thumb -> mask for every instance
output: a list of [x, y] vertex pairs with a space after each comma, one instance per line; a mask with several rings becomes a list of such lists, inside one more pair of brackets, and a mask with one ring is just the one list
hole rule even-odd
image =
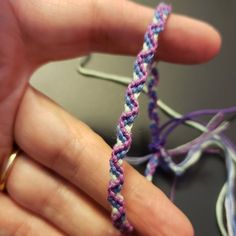
[[8, 2], [4, 0], [5, 1], [0, 1], [0, 37], [1, 41], [0, 48], [0, 166], [5, 156], [6, 157], [11, 152], [13, 139], [13, 126], [16, 114], [17, 109], [19, 105], [24, 89], [27, 83], [27, 79], [26, 78], [28, 73], [26, 67], [26, 65], [23, 54], [23, 43], [20, 38], [20, 34], [16, 19]]

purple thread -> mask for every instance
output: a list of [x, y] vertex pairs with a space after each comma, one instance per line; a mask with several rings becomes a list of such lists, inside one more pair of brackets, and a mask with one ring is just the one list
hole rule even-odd
[[150, 99], [148, 110], [149, 117], [151, 121], [150, 127], [151, 133], [151, 138], [152, 138], [151, 142], [149, 146], [150, 153], [154, 153], [152, 157], [149, 160], [145, 170], [145, 174], [146, 178], [150, 181], [152, 181], [154, 173], [156, 172], [156, 169], [158, 165], [159, 164], [158, 159], [160, 155], [160, 149], [161, 145], [159, 136], [160, 136], [159, 126], [160, 120], [158, 113], [158, 108], [157, 104], [158, 96], [156, 90], [155, 92], [155, 87], [159, 86], [158, 85], [159, 79], [159, 75], [158, 70], [154, 67], [152, 67], [151, 72], [151, 78], [148, 84], [148, 95]]
[[[168, 137], [171, 132], [181, 124], [187, 120], [192, 120], [200, 116], [207, 115], [213, 115], [219, 113], [225, 114], [234, 113], [236, 112], [236, 106], [233, 106], [235, 107], [231, 107], [222, 109], [208, 109], [200, 110], [192, 112], [189, 113], [180, 118], [173, 119], [167, 122], [160, 127], [161, 141], [161, 143], [165, 144]], [[164, 128], [165, 130], [169, 125], [169, 128], [164, 133]]]
[[158, 108], [157, 103], [158, 97], [156, 92], [154, 88], [158, 86], [159, 78], [159, 74], [156, 68], [154, 66], [151, 71], [151, 74], [152, 76], [148, 84], [148, 93], [150, 100], [148, 108], [148, 111], [149, 117], [151, 121], [150, 127], [152, 140], [149, 146], [149, 148], [152, 153], [157, 153], [155, 152], [159, 151], [159, 145], [160, 141], [159, 136], [159, 127], [160, 119], [158, 113]]

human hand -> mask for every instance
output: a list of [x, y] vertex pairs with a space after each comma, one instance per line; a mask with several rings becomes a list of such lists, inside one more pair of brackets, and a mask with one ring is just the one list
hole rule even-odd
[[[10, 234], [49, 235], [109, 235], [109, 231], [118, 232], [113, 230], [109, 220], [109, 207], [106, 201], [106, 191], [108, 180], [108, 160], [111, 150], [104, 142], [85, 125], [76, 120], [28, 85], [28, 81], [35, 70], [43, 64], [51, 61], [65, 59], [85, 54], [94, 51], [99, 51], [112, 53], [135, 54], [141, 46], [146, 26], [151, 20], [154, 11], [127, 1], [81, 1], [70, 0], [64, 1], [53, 1], [27, 0], [11, 1], [3, 0], [0, 4], [0, 36], [1, 40], [0, 57], [0, 156], [1, 160], [10, 153], [13, 139], [26, 154], [18, 158], [7, 183], [8, 196], [1, 194], [0, 215], [0, 227], [4, 235]], [[129, 219], [141, 235], [192, 235], [192, 227], [186, 218], [158, 189], [148, 182], [130, 166], [125, 164], [126, 181], [124, 192]], [[173, 14], [169, 18], [166, 29], [160, 38], [159, 59], [179, 63], [199, 63], [208, 60], [218, 52], [220, 45], [220, 37], [211, 27], [203, 23]], [[5, 220], [6, 215], [11, 219], [10, 223]], [[20, 205], [15, 205], [14, 201]]]

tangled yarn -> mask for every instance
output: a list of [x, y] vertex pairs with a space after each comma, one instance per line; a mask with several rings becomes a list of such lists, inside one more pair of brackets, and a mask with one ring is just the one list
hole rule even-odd
[[[133, 228], [127, 219], [124, 206], [124, 199], [121, 192], [124, 181], [124, 171], [122, 166], [123, 160], [130, 148], [132, 140], [131, 134], [131, 130], [139, 111], [138, 97], [143, 89], [143, 88], [153, 64], [156, 50], [158, 46], [158, 36], [164, 29], [167, 18], [171, 11], [171, 6], [161, 3], [156, 9], [152, 23], [150, 24], [144, 37], [144, 43], [142, 49], [138, 55], [134, 65], [133, 79], [128, 86], [125, 97], [125, 111], [121, 114], [117, 128], [117, 141], [113, 148], [113, 149], [110, 161], [110, 173], [111, 177], [108, 189], [108, 201], [110, 202], [112, 209], [111, 215], [114, 226], [123, 232], [130, 232]], [[151, 112], [151, 114], [153, 121], [157, 122], [158, 120]], [[156, 132], [154, 128], [152, 132]]]

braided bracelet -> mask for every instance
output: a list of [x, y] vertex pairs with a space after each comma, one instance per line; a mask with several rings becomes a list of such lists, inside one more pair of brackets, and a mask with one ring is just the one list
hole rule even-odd
[[139, 110], [138, 98], [143, 88], [153, 64], [156, 50], [157, 51], [159, 34], [164, 30], [164, 26], [171, 11], [171, 6], [162, 3], [157, 6], [152, 23], [148, 27], [147, 31], [144, 37], [144, 43], [142, 49], [138, 55], [134, 65], [133, 79], [128, 86], [125, 97], [125, 111], [121, 114], [117, 128], [117, 141], [113, 148], [113, 149], [110, 161], [110, 173], [111, 177], [108, 189], [108, 200], [111, 205], [112, 209], [111, 217], [114, 225], [117, 228], [122, 232], [131, 232], [133, 229], [132, 225], [128, 222], [125, 211], [124, 204], [124, 199], [121, 192], [124, 181], [123, 159], [129, 150], [131, 145], [132, 140], [131, 131], [134, 121], [138, 114]]

